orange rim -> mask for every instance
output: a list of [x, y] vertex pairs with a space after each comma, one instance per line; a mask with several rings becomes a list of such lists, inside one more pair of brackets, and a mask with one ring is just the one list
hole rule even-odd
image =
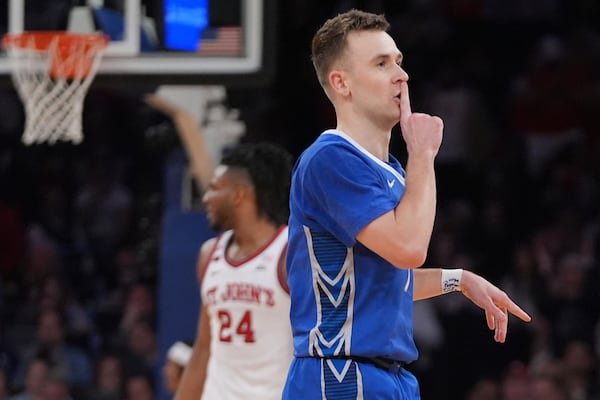
[[19, 33], [8, 33], [3, 38], [3, 44], [5, 48], [18, 48], [25, 49], [29, 48], [33, 45], [35, 50], [42, 51], [47, 50], [54, 40], [58, 40], [58, 47], [77, 45], [83, 45], [98, 49], [102, 49], [108, 45], [109, 39], [107, 35], [94, 33], [72, 33], [60, 31], [30, 31]]
[[[7, 33], [1, 41], [5, 49], [18, 49], [42, 53], [48, 51], [52, 45], [56, 47], [56, 51], [51, 55], [49, 75], [54, 78], [80, 79], [86, 77], [91, 73], [94, 60], [97, 52], [105, 48], [109, 42], [109, 38], [106, 34], [88, 33], [73, 33], [61, 31], [30, 31], [19, 33]], [[74, 51], [84, 56], [71, 57]]]

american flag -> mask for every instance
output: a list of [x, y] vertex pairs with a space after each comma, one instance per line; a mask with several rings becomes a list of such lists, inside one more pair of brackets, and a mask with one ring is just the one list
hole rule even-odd
[[236, 56], [240, 54], [242, 50], [242, 29], [238, 26], [226, 26], [224, 27], [210, 27], [203, 30], [197, 52], [203, 55], [226, 56]]

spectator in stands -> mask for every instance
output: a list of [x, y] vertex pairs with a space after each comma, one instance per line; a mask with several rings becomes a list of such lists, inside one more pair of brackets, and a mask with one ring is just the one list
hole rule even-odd
[[137, 373], [132, 375], [127, 378], [125, 392], [126, 390], [125, 400], [154, 400], [155, 391], [153, 381], [150, 375], [141, 374]]
[[152, 324], [146, 319], [141, 318], [135, 321], [127, 333], [126, 342], [124, 343], [123, 358], [125, 373], [129, 375], [135, 373], [141, 373], [154, 375], [157, 371], [158, 365], [158, 346], [156, 337], [156, 333]]
[[84, 254], [91, 254], [100, 265], [100, 268], [108, 268], [106, 264], [120, 244], [123, 243], [129, 230], [133, 214], [133, 199], [130, 190], [120, 182], [120, 177], [117, 171], [113, 169], [113, 160], [101, 158], [92, 164], [89, 179], [79, 190], [75, 199], [77, 232], [81, 242], [79, 247]]
[[128, 333], [138, 320], [143, 319], [154, 321], [155, 315], [155, 301], [153, 289], [146, 284], [139, 282], [134, 283], [125, 290], [125, 295], [123, 307], [123, 312], [121, 317], [119, 329], [123, 334], [127, 335]]
[[582, 137], [580, 114], [580, 97], [582, 84], [581, 77], [572, 70], [567, 57], [562, 38], [553, 34], [539, 38], [536, 51], [531, 54], [527, 70], [515, 80], [511, 109], [511, 118], [515, 132], [523, 137], [529, 171], [533, 176], [537, 176], [547, 167], [547, 163], [567, 144], [577, 142]]
[[[29, 365], [30, 361], [41, 355], [47, 358], [49, 365], [51, 365], [53, 371], [65, 379], [67, 383], [75, 388], [80, 388], [84, 387], [91, 382], [92, 374], [92, 366], [88, 354], [80, 348], [68, 344], [65, 339], [64, 324], [64, 318], [59, 310], [52, 309], [41, 310], [37, 323], [36, 342], [31, 344], [21, 355], [20, 359], [22, 367]], [[22, 376], [24, 376], [24, 370], [21, 371]]]
[[568, 343], [561, 359], [563, 367], [563, 373], [562, 378], [567, 389], [573, 400], [584, 399], [597, 399], [600, 394], [600, 384], [597, 378], [598, 369], [591, 346], [586, 342], [579, 340], [575, 340]]
[[530, 386], [531, 387], [530, 400], [570, 400], [574, 398], [569, 395], [563, 381], [557, 377], [545, 375], [533, 376]]
[[74, 400], [71, 396], [71, 389], [69, 383], [60, 374], [50, 373], [43, 384], [41, 398], [43, 400]]
[[551, 324], [552, 340], [554, 354], [563, 354], [568, 343], [574, 340], [581, 340], [591, 343], [593, 339], [593, 329], [598, 317], [598, 305], [595, 301], [597, 294], [590, 291], [590, 272], [588, 263], [577, 253], [569, 253], [561, 256], [557, 261], [552, 273], [549, 277], [547, 284], [550, 292], [548, 297], [541, 307], [541, 311]]
[[96, 364], [95, 373], [95, 377], [93, 382], [86, 392], [84, 396], [86, 400], [122, 400], [124, 395], [125, 377], [121, 360], [117, 355], [108, 353], [101, 356]]
[[512, 362], [506, 369], [501, 379], [501, 400], [530, 400], [530, 390], [529, 392], [530, 377], [527, 365], [520, 362]]
[[40, 357], [30, 360], [26, 367], [24, 386], [20, 392], [9, 398], [11, 400], [39, 400], [41, 399], [43, 387], [49, 372], [50, 367], [46, 359]]

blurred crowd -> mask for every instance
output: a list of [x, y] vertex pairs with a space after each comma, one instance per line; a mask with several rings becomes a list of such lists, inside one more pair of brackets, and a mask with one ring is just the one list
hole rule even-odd
[[[19, 132], [3, 132], [0, 150], [0, 320], [0, 395], [0, 399], [6, 399], [9, 393], [17, 399], [153, 399], [159, 359], [156, 332], [156, 285], [157, 251], [161, 221], [161, 154], [169, 149], [168, 142], [160, 143], [160, 153], [151, 148], [161, 124], [170, 123], [164, 117], [141, 105], [141, 100], [100, 90], [91, 93], [86, 102], [85, 143], [76, 147], [70, 144], [22, 146]], [[17, 101], [9, 90], [1, 95], [3, 102]]]
[[[512, 0], [312, 1], [290, 0], [279, 6], [277, 65], [271, 84], [257, 88], [229, 88], [228, 97], [247, 125], [246, 141], [270, 140], [282, 144], [296, 155], [334, 120], [308, 59], [311, 33], [328, 17], [351, 6], [387, 14], [409, 75], [413, 109], [441, 116], [445, 121], [444, 140], [438, 159], [438, 213], [427, 265], [473, 269], [506, 290], [533, 318], [531, 325], [513, 321], [506, 344], [495, 344], [481, 311], [454, 294], [415, 304], [415, 335], [421, 359], [409, 366], [420, 378], [424, 400], [600, 400], [600, 12], [600, 3], [587, 0]], [[154, 399], [160, 369], [156, 327], [156, 287], [163, 190], [161, 168], [170, 151], [180, 146], [171, 120], [144, 104], [136, 93], [92, 87], [84, 109], [84, 144], [24, 147], [19, 141], [24, 117], [14, 90], [7, 87], [0, 89], [0, 272], [0, 400], [31, 399], [135, 400]], [[392, 153], [405, 157], [400, 133], [394, 137]]]

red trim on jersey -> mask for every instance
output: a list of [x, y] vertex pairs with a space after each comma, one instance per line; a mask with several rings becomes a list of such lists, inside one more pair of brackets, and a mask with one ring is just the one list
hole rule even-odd
[[202, 266], [201, 267], [201, 272], [200, 281], [203, 282], [205, 274], [216, 250], [220, 241], [222, 234], [219, 234], [215, 239], [215, 243], [208, 256], [206, 260], [206, 263]]
[[288, 245], [287, 241], [285, 245], [283, 248], [282, 252], [278, 261], [278, 266], [277, 270], [278, 280], [282, 289], [289, 295], [290, 294], [290, 290], [287, 283], [287, 279], [284, 278], [284, 274], [283, 272], [286, 267], [286, 254]]
[[287, 226], [283, 225], [278, 228], [278, 230], [269, 241], [252, 255], [240, 261], [231, 261], [227, 255], [227, 250], [230, 244], [234, 237], [235, 231], [231, 237], [230, 242], [226, 244], [224, 251], [224, 256], [225, 260], [230, 266], [234, 267], [238, 267], [246, 263], [260, 255], [260, 254], [274, 242], [285, 228]]

